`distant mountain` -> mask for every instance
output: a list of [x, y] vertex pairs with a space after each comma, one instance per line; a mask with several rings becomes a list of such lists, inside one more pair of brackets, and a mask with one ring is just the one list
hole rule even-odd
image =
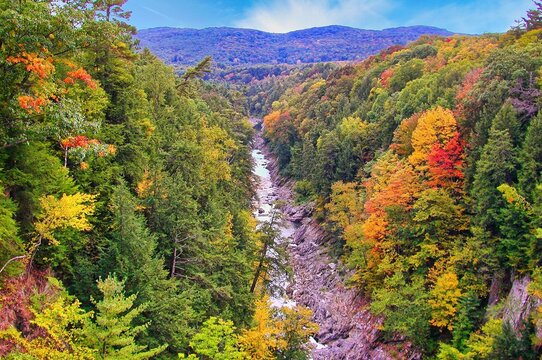
[[417, 26], [393, 28], [378, 31], [358, 29], [344, 26], [326, 26], [290, 32], [283, 34], [270, 33], [254, 30], [222, 27], [201, 29], [167, 28], [156, 28], [140, 30], [136, 36], [139, 40], [142, 48], [147, 48], [168, 63], [179, 65], [194, 65], [204, 57], [210, 55], [216, 64], [225, 66], [261, 64], [287, 64], [355, 60], [362, 59], [392, 45], [403, 45], [424, 35], [453, 35], [448, 30], [427, 26]]

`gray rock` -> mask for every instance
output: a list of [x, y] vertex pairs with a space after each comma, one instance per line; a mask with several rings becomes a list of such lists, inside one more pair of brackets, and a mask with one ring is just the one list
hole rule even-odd
[[[529, 321], [530, 314], [538, 307], [542, 305], [542, 301], [530, 295], [529, 296], [528, 287], [532, 280], [528, 276], [524, 276], [513, 280], [511, 289], [508, 295], [503, 312], [503, 320], [511, 325], [517, 335], [519, 335], [524, 321]], [[537, 328], [537, 332], [541, 331]]]

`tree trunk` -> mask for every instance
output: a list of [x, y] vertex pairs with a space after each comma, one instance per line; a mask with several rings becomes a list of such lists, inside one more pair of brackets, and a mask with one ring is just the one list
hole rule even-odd
[[250, 290], [251, 293], [254, 293], [254, 291], [263, 268], [263, 264], [265, 260], [267, 252], [268, 244], [269, 240], [267, 240], [264, 244], [264, 245], [258, 266], [254, 277], [253, 280]]

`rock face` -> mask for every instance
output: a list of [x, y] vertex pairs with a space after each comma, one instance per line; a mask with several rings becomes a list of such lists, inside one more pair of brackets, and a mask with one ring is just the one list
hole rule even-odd
[[[528, 294], [528, 287], [532, 280], [527, 276], [523, 276], [523, 277], [513, 280], [511, 289], [508, 295], [504, 309], [503, 318], [504, 321], [509, 323], [518, 336], [523, 325], [523, 321], [529, 321], [530, 314], [538, 307], [542, 305], [542, 301]], [[537, 328], [537, 334], [542, 334], [542, 329]]]
[[311, 204], [298, 206], [294, 205], [292, 189], [293, 181], [279, 177], [276, 161], [265, 146], [262, 139], [258, 137], [256, 141], [256, 147], [261, 150], [270, 161], [269, 168], [273, 182], [277, 184], [277, 198], [287, 203], [282, 210], [288, 221], [294, 224], [295, 231], [289, 246], [290, 259], [294, 274], [294, 280], [289, 289], [290, 297], [299, 304], [309, 307], [313, 312], [313, 319], [320, 327], [319, 333], [315, 337], [320, 345], [314, 348], [311, 356], [316, 360], [335, 360], [421, 359], [420, 353], [409, 343], [398, 337], [391, 343], [384, 343], [379, 330], [382, 320], [369, 312], [367, 299], [354, 290], [345, 286], [343, 277], [338, 271], [342, 266], [333, 262], [326, 245], [327, 235], [323, 229], [311, 216], [314, 208]]

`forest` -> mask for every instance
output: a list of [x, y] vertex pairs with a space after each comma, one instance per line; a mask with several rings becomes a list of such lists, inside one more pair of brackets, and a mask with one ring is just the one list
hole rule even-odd
[[243, 94], [199, 80], [208, 72], [209, 58], [179, 76], [148, 51], [138, 51], [132, 36], [136, 29], [126, 24], [130, 14], [122, 8], [126, 0], [64, 1], [1, 0], [0, 5], [0, 164], [0, 357], [8, 359], [123, 359], [176, 358], [184, 354], [189, 358], [224, 359], [292, 357], [288, 354], [300, 353], [308, 335], [309, 316], [302, 311], [274, 318], [261, 285], [250, 292], [264, 234], [258, 231], [252, 213], [252, 161], [250, 155], [253, 130], [245, 114]]
[[[342, 67], [325, 76], [315, 74], [285, 90], [280, 98], [269, 104], [271, 111], [264, 119], [266, 138], [281, 164], [282, 173], [297, 180], [295, 187], [299, 201], [313, 201], [317, 207], [316, 215], [329, 232], [328, 244], [343, 261], [349, 284], [371, 299], [370, 311], [385, 318], [381, 329], [390, 341], [398, 332], [422, 350], [424, 358], [455, 359], [539, 359], [542, 272], [540, 251], [542, 244], [542, 146], [541, 77], [542, 53], [542, 5], [537, 1], [534, 8], [507, 33], [476, 36], [423, 37], [405, 47], [392, 47], [360, 63]], [[527, 280], [527, 309], [520, 319], [514, 318], [514, 307], [506, 302], [507, 294], [520, 279]]]
[[[285, 179], [292, 179], [297, 204], [314, 204], [314, 217], [326, 231], [326, 244], [348, 286], [368, 300], [370, 312], [384, 320], [378, 327], [381, 344], [413, 344], [419, 358], [447, 360], [541, 359], [542, 327], [542, 3], [538, 2], [512, 29], [502, 34], [423, 36], [410, 44], [393, 46], [360, 62], [247, 67], [211, 74], [212, 58], [206, 57], [180, 74], [138, 43], [124, 0], [0, 0], [0, 277], [0, 357], [7, 359], [310, 359], [309, 340], [319, 332], [310, 309], [302, 304], [278, 309], [272, 305], [267, 285], [272, 260], [267, 251], [279, 232], [274, 223], [258, 225], [254, 215], [255, 180], [252, 153], [256, 132], [248, 117], [263, 117], [263, 136]], [[509, 294], [523, 291], [523, 303], [511, 304]]]
[[[161, 27], [140, 30], [136, 35], [142, 46], [149, 49], [167, 63], [181, 67], [193, 66], [205, 56], [212, 56], [218, 68], [230, 67], [278, 64], [304, 64], [346, 60], [360, 60], [392, 45], [404, 44], [417, 39], [421, 34], [449, 35], [453, 34], [443, 29], [427, 26], [414, 26], [375, 30], [366, 30], [343, 26], [332, 25], [281, 33], [272, 33], [251, 29], [224, 27], [216, 27], [201, 29], [196, 29]], [[310, 2], [304, 6], [310, 7]]]

